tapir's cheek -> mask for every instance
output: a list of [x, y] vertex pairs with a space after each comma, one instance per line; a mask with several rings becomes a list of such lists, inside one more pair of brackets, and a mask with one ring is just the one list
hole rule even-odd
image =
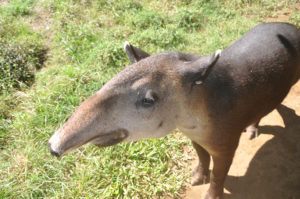
[[137, 108], [137, 112], [138, 116], [139, 117], [143, 119], [147, 119], [146, 120], [151, 118], [153, 116], [156, 109], [156, 107], [154, 106], [152, 107], [146, 107], [148, 108], [141, 107]]

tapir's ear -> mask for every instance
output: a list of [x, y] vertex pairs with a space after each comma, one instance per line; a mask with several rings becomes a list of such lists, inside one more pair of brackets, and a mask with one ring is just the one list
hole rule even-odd
[[184, 66], [180, 68], [179, 72], [182, 77], [183, 82], [184, 84], [189, 83], [196, 84], [200, 84], [204, 81], [211, 71], [213, 67], [217, 62], [221, 54], [221, 50], [217, 50], [216, 52], [210, 55], [201, 57], [198, 59], [194, 61], [185, 63], [185, 65]]
[[132, 64], [137, 62], [140, 61], [140, 60], [150, 56], [150, 55], [139, 48], [135, 47], [132, 45], [127, 41], [124, 44], [124, 50], [130, 60]]

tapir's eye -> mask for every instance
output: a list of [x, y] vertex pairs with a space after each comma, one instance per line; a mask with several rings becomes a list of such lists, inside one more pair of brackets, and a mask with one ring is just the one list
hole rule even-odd
[[146, 108], [148, 107], [152, 107], [150, 106], [154, 105], [155, 101], [153, 98], [146, 98], [142, 99], [142, 106]]
[[148, 90], [145, 95], [141, 100], [140, 103], [142, 107], [147, 108], [151, 107], [155, 104], [158, 99], [157, 95], [151, 90]]

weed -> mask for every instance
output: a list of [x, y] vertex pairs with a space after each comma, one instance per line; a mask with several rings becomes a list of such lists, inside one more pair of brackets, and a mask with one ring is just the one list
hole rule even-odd
[[0, 8], [0, 13], [2, 13], [6, 15], [19, 16], [24, 16], [29, 15], [31, 14], [34, 7], [34, 0], [11, 0], [13, 1], [9, 1], [9, 4]]
[[182, 30], [178, 29], [177, 29], [173, 26], [169, 26], [166, 28], [153, 28], [155, 29], [150, 28], [145, 30], [141, 32], [138, 38], [132, 38], [132, 42], [133, 40], [141, 46], [154, 46], [158, 51], [163, 50], [170, 50], [179, 46], [185, 42], [184, 34], [183, 34]]
[[138, 12], [134, 17], [130, 23], [129, 21], [130, 25], [131, 25], [137, 28], [142, 29], [146, 29], [150, 27], [152, 27], [156, 29], [160, 29], [158, 28], [164, 27], [165, 24], [163, 19], [157, 12], [149, 11], [141, 11], [143, 12]]
[[177, 15], [178, 28], [194, 29], [198, 29], [206, 23], [206, 18], [201, 11], [202, 10], [193, 10], [187, 9], [182, 9]]
[[290, 20], [297, 26], [298, 26], [299, 29], [300, 27], [300, 13], [298, 12], [293, 12], [291, 15]]
[[36, 44], [24, 44], [14, 43], [16, 44], [5, 42], [0, 42], [0, 94], [4, 90], [8, 90], [15, 87], [20, 87], [20, 84], [23, 83], [27, 85], [31, 85], [34, 79], [34, 72], [42, 67], [44, 62], [46, 59], [46, 52], [47, 52], [46, 48], [40, 45]]
[[111, 10], [119, 12], [122, 12], [130, 10], [133, 11], [137, 11], [142, 9], [142, 5], [137, 1], [127, 0], [122, 0], [117, 2], [112, 0], [107, 0], [109, 1], [104, 0], [100, 0], [99, 2], [98, 0], [95, 6], [99, 9], [102, 10]]

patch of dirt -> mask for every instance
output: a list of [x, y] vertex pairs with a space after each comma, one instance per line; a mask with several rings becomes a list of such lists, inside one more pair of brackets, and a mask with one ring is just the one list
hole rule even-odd
[[[226, 180], [224, 192], [225, 192], [224, 199], [276, 199], [289, 198], [293, 199], [300, 198], [300, 80], [291, 90], [289, 94], [280, 107], [269, 114], [260, 121], [259, 130], [260, 135], [256, 138], [252, 140], [248, 140], [247, 136], [244, 132], [241, 138], [240, 143]], [[209, 183], [204, 185], [196, 186], [187, 185], [185, 193], [180, 197], [186, 199], [199, 199], [203, 197], [209, 187]], [[192, 165], [196, 167], [196, 153], [192, 154], [195, 159]], [[211, 164], [210, 170], [213, 168]]]
[[300, 2], [297, 2], [292, 8], [292, 6], [290, 7], [286, 10], [284, 10], [280, 11], [276, 17], [267, 17], [265, 18], [266, 22], [289, 22], [290, 18], [292, 12], [295, 12], [295, 10], [300, 12]]
[[28, 19], [32, 29], [38, 32], [42, 33], [43, 36], [46, 42], [46, 45], [50, 45], [52, 42], [53, 35], [55, 34], [55, 31], [52, 30], [51, 27], [54, 21], [53, 16], [53, 15], [50, 10], [45, 10], [47, 9], [37, 6], [34, 9], [34, 13], [32, 17]]
[[269, 22], [278, 22], [276, 21], [285, 22], [289, 22], [290, 14], [292, 13], [288, 12], [280, 12], [278, 16], [276, 17], [270, 17], [266, 18], [266, 21]]
[[[44, 40], [44, 45], [48, 46], [48, 50], [46, 56], [47, 58], [51, 57], [51, 46], [53, 42], [53, 38], [55, 34], [55, 31], [50, 27], [53, 25], [54, 21], [53, 15], [50, 10], [45, 10], [47, 9], [37, 6], [36, 6], [33, 11], [33, 15], [32, 16], [28, 18], [28, 22], [33, 30], [41, 34]], [[44, 64], [47, 65], [47, 62]]]
[[0, 6], [7, 6], [9, 4], [9, 0], [1, 0], [0, 2]]

